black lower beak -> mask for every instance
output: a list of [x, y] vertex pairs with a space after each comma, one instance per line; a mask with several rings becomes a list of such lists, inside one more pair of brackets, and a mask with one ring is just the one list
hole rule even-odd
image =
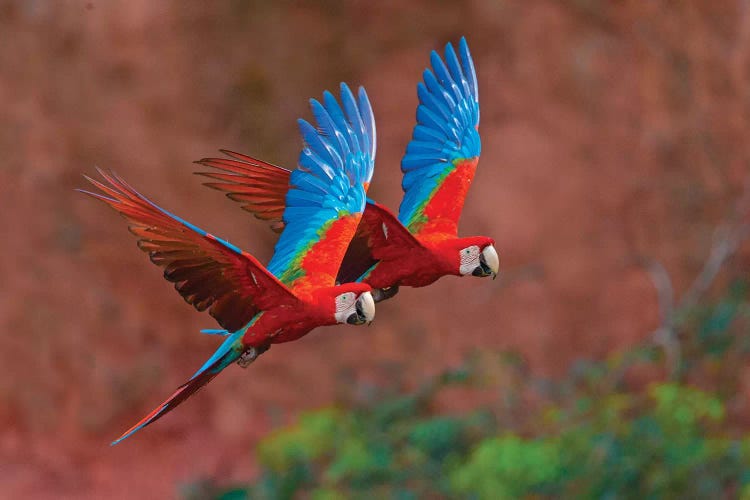
[[356, 313], [350, 315], [347, 319], [347, 324], [354, 325], [360, 325], [365, 323], [365, 321], [363, 317]]
[[478, 277], [484, 277], [489, 276], [494, 274], [487, 264], [480, 257], [480, 265], [473, 270], [472, 275]]
[[356, 325], [360, 325], [365, 323], [366, 319], [360, 303], [358, 301], [355, 306], [356, 312], [350, 315], [347, 319], [347, 324]]

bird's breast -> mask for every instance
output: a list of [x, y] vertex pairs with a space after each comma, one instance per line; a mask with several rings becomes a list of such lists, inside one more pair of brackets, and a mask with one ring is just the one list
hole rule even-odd
[[281, 307], [264, 312], [260, 318], [252, 325], [248, 329], [243, 338], [243, 345], [250, 347], [257, 347], [271, 343], [280, 343], [298, 339], [316, 326], [314, 316], [307, 306], [302, 305], [298, 307]]
[[419, 251], [415, 250], [406, 252], [395, 258], [379, 262], [366, 282], [375, 288], [385, 288], [398, 285], [417, 287], [425, 286], [432, 283], [444, 274], [440, 263], [430, 251]]

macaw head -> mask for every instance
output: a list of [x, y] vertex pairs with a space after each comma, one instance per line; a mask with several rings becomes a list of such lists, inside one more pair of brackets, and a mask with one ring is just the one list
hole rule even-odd
[[363, 283], [348, 283], [335, 287], [334, 297], [335, 307], [334, 315], [336, 323], [344, 323], [354, 325], [359, 325], [372, 322], [375, 316], [375, 302], [372, 296], [370, 286]]
[[461, 238], [455, 241], [454, 251], [457, 252], [458, 274], [462, 276], [469, 275], [480, 277], [492, 276], [494, 280], [499, 272], [499, 257], [494, 246], [494, 241], [490, 238], [482, 236], [475, 237]]

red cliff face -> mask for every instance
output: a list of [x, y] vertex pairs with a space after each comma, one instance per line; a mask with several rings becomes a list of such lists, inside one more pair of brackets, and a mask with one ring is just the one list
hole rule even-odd
[[[388, 366], [402, 365], [407, 385], [457, 362], [470, 350], [518, 349], [536, 372], [555, 376], [578, 357], [600, 356], [648, 335], [657, 322], [657, 303], [650, 279], [632, 262], [641, 255], [662, 260], [682, 290], [705, 257], [712, 231], [739, 190], [747, 163], [747, 104], [750, 13], [738, 11], [742, 2], [637, 2], [633, 3], [528, 1], [415, 2], [325, 3], [321, 9], [226, 1], [185, 8], [182, 2], [102, 2], [81, 0], [52, 6], [44, 2], [0, 2], [0, 153], [0, 221], [3, 233], [0, 327], [0, 496], [36, 498], [172, 496], [180, 484], [203, 477], [243, 480], [253, 473], [252, 443], [305, 408], [334, 402], [344, 385], [373, 383]], [[501, 280], [445, 278], [425, 289], [403, 289], [395, 299], [381, 304], [373, 327], [320, 329], [297, 342], [278, 346], [245, 371], [234, 367], [188, 404], [131, 441], [110, 449], [107, 444], [120, 430], [158, 402], [212, 353], [217, 339], [197, 333], [215, 324], [186, 305], [140, 252], [118, 216], [73, 191], [97, 165], [120, 173], [167, 209], [226, 238], [267, 262], [276, 236], [234, 204], [200, 185], [191, 162], [226, 147], [293, 168], [301, 144], [294, 119], [309, 115], [306, 100], [343, 81], [366, 85], [378, 122], [378, 161], [369, 195], [396, 210], [401, 197], [399, 163], [415, 120], [416, 87], [430, 50], [466, 34], [478, 69], [483, 154], [461, 218], [460, 233], [494, 236], [501, 259]]]

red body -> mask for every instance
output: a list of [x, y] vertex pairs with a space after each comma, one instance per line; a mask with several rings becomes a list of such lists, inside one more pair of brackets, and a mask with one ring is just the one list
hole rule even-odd
[[393, 286], [423, 287], [431, 284], [443, 276], [450, 275], [460, 276], [459, 268], [460, 264], [459, 253], [461, 249], [471, 245], [477, 245], [481, 247], [493, 243], [490, 238], [482, 237], [456, 238], [441, 238], [438, 233], [424, 238], [418, 238], [423, 248], [404, 249], [400, 246], [401, 251], [395, 251], [386, 258], [380, 261], [374, 268], [362, 281], [370, 285], [374, 288], [387, 288]]
[[[341, 261], [343, 249], [357, 228], [362, 213], [343, 215], [320, 228], [317, 233], [320, 239], [311, 241], [307, 246], [294, 247], [297, 253], [291, 262], [289, 276], [276, 277], [248, 253], [162, 209], [141, 195], [116, 175], [100, 172], [106, 183], [88, 179], [100, 192], [84, 192], [106, 203], [128, 219], [131, 232], [139, 238], [138, 246], [150, 255], [152, 262], [164, 268], [164, 277], [175, 284], [175, 288], [187, 302], [199, 310], [208, 310], [224, 329], [217, 332], [228, 337], [217, 351], [191, 379], [176, 390], [171, 396], [113, 443], [118, 442], [168, 413], [210, 381], [222, 370], [247, 352], [251, 353], [250, 362], [272, 344], [296, 340], [316, 327], [337, 324], [337, 298], [352, 291], [354, 298], [371, 289], [365, 283], [349, 283], [335, 287], [335, 275]], [[318, 258], [309, 258], [314, 253]]]
[[242, 338], [243, 346], [260, 348], [271, 344], [287, 342], [299, 339], [318, 326], [325, 326], [337, 324], [334, 318], [335, 306], [335, 296], [347, 292], [354, 292], [358, 294], [371, 290], [368, 285], [360, 283], [348, 283], [340, 286], [321, 288], [303, 296], [298, 295], [300, 301], [296, 304], [282, 305], [271, 308], [258, 314], [257, 319], [247, 330]]

